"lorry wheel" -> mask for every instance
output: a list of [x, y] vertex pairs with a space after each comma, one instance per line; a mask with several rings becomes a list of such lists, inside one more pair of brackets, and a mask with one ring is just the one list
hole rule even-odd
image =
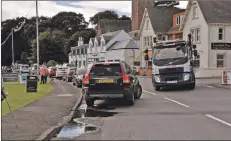
[[191, 84], [190, 83], [189, 88], [193, 90], [194, 88], [195, 90], [195, 82]]
[[155, 86], [154, 89], [155, 87], [155, 91], [160, 91], [160, 86]]
[[93, 99], [90, 99], [86, 100], [87, 107], [88, 106], [93, 106], [94, 104], [94, 100]]

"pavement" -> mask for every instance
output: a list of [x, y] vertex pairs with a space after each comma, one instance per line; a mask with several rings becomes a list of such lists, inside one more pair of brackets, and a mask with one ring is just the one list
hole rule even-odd
[[36, 140], [40, 135], [51, 127], [57, 125], [62, 122], [64, 117], [69, 115], [72, 108], [76, 103], [76, 102], [80, 97], [80, 91], [78, 88], [74, 87], [69, 83], [58, 80], [55, 80], [53, 84], [53, 89], [48, 95], [13, 112], [16, 120], [17, 127], [16, 128], [12, 119], [11, 114], [8, 114], [2, 117], [2, 136], [1, 136], [3, 140]]
[[[52, 140], [69, 140], [67, 139], [76, 140], [230, 140], [231, 126], [231, 89], [219, 88], [212, 85], [220, 80], [216, 79], [207, 81], [205, 80], [197, 80], [196, 88], [193, 90], [189, 90], [182, 88], [177, 89], [175, 88], [171, 89], [167, 88], [157, 92], [153, 88], [150, 78], [139, 78], [143, 89], [143, 93], [140, 99], [136, 100], [134, 106], [126, 106], [126, 104], [120, 101], [113, 103], [96, 101], [96, 105], [98, 102], [98, 108], [92, 108], [88, 107], [88, 112], [90, 108], [96, 111], [94, 116], [91, 116], [83, 118], [100, 129], [98, 132], [85, 134], [78, 137], [68, 138], [55, 138]], [[114, 115], [103, 116], [99, 113], [103, 111], [106, 112], [114, 112]]]

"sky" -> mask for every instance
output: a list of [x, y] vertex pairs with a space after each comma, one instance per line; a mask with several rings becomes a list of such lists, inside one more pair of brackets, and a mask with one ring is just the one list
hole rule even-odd
[[[89, 22], [89, 18], [98, 12], [106, 10], [113, 10], [119, 14], [120, 16], [123, 15], [131, 16], [131, 1], [38, 1], [38, 10], [39, 16], [46, 16], [51, 17], [62, 11], [81, 13], [83, 14], [87, 22], [88, 20]], [[29, 18], [36, 15], [36, 9], [35, 1], [2, 1], [2, 21], [18, 17], [25, 16]], [[187, 1], [180, 1], [180, 5], [178, 7], [182, 8], [186, 8], [187, 4]]]

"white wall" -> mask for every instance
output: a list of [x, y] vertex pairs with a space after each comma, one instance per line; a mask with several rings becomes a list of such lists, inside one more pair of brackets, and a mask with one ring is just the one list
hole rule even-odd
[[[144, 45], [144, 37], [151, 36], [152, 36], [152, 38], [156, 36], [152, 26], [150, 20], [147, 10], [145, 9], [144, 15], [142, 21], [140, 31], [140, 51], [143, 51], [146, 47]], [[141, 67], [144, 67], [145, 65], [145, 61], [143, 56], [140, 57], [141, 61], [140, 59], [141, 63]], [[146, 27], [148, 21], [149, 28], [147, 29]]]
[[[139, 56], [140, 52], [140, 50], [138, 49], [132, 49], [134, 50], [130, 49], [125, 49], [125, 62], [126, 62], [131, 66], [133, 66], [133, 63], [138, 56]], [[134, 59], [133, 56], [133, 52], [134, 54]]]
[[[210, 58], [210, 67], [212, 68], [216, 68], [217, 66], [216, 61], [217, 63], [217, 55], [218, 53], [225, 54], [226, 57], [225, 62], [226, 67], [224, 68], [231, 68], [231, 50], [212, 50], [211, 47], [211, 43], [220, 43], [218, 42], [225, 43], [231, 43], [231, 22], [228, 26], [227, 24], [226, 26], [221, 24], [217, 25], [210, 25], [210, 40], [209, 44]], [[224, 32], [224, 39], [223, 41], [219, 41], [218, 38], [218, 33], [219, 27], [221, 27], [225, 29]]]
[[121, 60], [125, 61], [125, 50], [124, 49], [121, 49], [117, 50], [110, 50], [105, 53], [105, 55], [106, 61], [111, 60]]
[[[206, 21], [205, 20], [200, 8], [199, 7], [197, 3], [196, 5], [192, 5], [192, 6], [187, 17], [187, 19], [184, 26], [183, 33], [183, 39], [188, 40], [188, 34], [189, 34], [191, 29], [201, 28], [200, 29], [200, 42], [196, 43], [197, 47], [197, 50], [199, 50], [200, 58], [200, 67], [203, 68], [208, 68], [208, 62], [209, 58], [208, 51], [208, 41], [209, 29]], [[197, 19], [193, 19], [193, 6], [197, 6], [198, 8], [198, 17]]]

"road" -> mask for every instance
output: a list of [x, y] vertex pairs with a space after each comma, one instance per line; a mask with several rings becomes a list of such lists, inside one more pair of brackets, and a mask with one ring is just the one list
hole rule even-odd
[[143, 88], [143, 94], [141, 99], [137, 100], [134, 106], [127, 106], [125, 105], [119, 106], [118, 102], [113, 104], [107, 104], [112, 110], [105, 109], [105, 104], [104, 102], [100, 105], [104, 105], [97, 109], [101, 111], [109, 111], [118, 113], [107, 117], [89, 117], [90, 122], [96, 125], [100, 128], [100, 132], [88, 134], [73, 139], [79, 140], [122, 140], [231, 140], [231, 94], [230, 90], [203, 85], [197, 86], [195, 90], [187, 90], [167, 89], [157, 92], [155, 92], [152, 86], [150, 78], [140, 78], [140, 81]]

